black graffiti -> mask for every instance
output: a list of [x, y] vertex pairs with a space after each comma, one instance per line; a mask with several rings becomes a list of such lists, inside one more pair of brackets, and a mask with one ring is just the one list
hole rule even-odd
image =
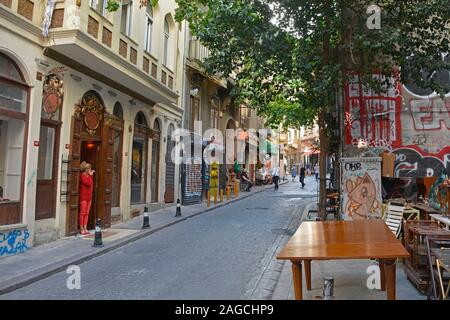
[[[420, 153], [412, 149], [399, 149], [394, 151], [394, 154], [396, 154], [395, 169], [395, 177], [417, 177], [438, 176], [445, 169], [446, 174], [450, 176], [450, 161], [444, 161], [444, 162], [437, 158], [427, 156], [423, 157]], [[446, 155], [444, 158], [450, 157], [450, 155]]]
[[355, 163], [351, 162], [353, 163], [346, 163], [345, 166], [345, 170], [348, 171], [352, 171], [352, 172], [356, 171], [360, 171], [362, 168], [362, 164], [358, 162], [359, 163]]

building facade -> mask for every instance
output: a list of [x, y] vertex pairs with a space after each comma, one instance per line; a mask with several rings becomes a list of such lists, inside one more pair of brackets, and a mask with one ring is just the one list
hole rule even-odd
[[101, 219], [104, 227], [126, 220], [143, 211], [144, 206], [156, 209], [175, 203], [179, 189], [179, 168], [172, 163], [169, 156], [175, 144], [170, 133], [182, 126], [183, 106], [181, 97], [185, 40], [183, 26], [174, 21], [175, 1], [160, 1], [159, 6], [139, 8], [138, 1], [123, 1], [116, 13], [105, 10], [106, 1], [85, 0], [49, 2], [26, 0], [1, 0], [0, 5], [0, 124], [0, 232], [4, 235], [1, 240], [15, 239], [14, 243], [1, 243], [0, 257], [21, 252], [32, 246], [62, 237], [77, 234], [79, 171], [80, 161], [91, 162], [95, 171], [95, 188], [89, 226], [93, 227], [96, 219]]

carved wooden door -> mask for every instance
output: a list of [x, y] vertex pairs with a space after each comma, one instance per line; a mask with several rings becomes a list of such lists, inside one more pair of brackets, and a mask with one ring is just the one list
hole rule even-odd
[[81, 138], [83, 127], [82, 117], [72, 116], [72, 125], [70, 154], [69, 183], [69, 198], [68, 207], [67, 226], [66, 235], [76, 235], [78, 231], [79, 196], [79, 183], [81, 148], [82, 139]]
[[109, 124], [109, 120], [105, 118], [105, 123], [102, 130], [102, 140], [99, 163], [99, 182], [98, 197], [97, 218], [102, 219], [102, 225], [105, 229], [111, 226], [112, 191], [113, 175], [113, 165], [114, 143], [114, 132], [113, 127]]

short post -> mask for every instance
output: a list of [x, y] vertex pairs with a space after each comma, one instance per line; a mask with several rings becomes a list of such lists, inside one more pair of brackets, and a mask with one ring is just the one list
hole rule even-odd
[[211, 199], [210, 199], [211, 197], [209, 189], [207, 192], [207, 208], [209, 208], [211, 204]]
[[214, 189], [213, 191], [213, 195], [214, 205], [217, 205], [218, 198], [217, 189]]
[[101, 224], [101, 220], [99, 219], [97, 219], [95, 227], [95, 234], [93, 247], [103, 247], [102, 236]]
[[326, 277], [324, 278], [323, 291], [323, 300], [329, 300], [333, 299], [334, 284], [334, 280], [333, 277]]
[[220, 203], [222, 203], [224, 199], [224, 191], [222, 188], [220, 191]]
[[175, 217], [180, 217], [182, 216], [181, 211], [181, 203], [180, 199], [177, 199], [177, 204], [176, 213]]
[[228, 186], [226, 188], [226, 195], [227, 201], [229, 201], [231, 196], [231, 188], [232, 187]]
[[144, 207], [144, 211], [143, 224], [142, 229], [146, 229], [150, 228], [148, 212], [148, 207], [146, 206]]
[[239, 194], [239, 185], [237, 181], [234, 185], [234, 197], [237, 198], [238, 198]]

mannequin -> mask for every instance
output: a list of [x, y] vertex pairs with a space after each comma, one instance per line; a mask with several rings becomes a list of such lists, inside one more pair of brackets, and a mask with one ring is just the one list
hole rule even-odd
[[92, 202], [93, 190], [93, 185], [94, 183], [93, 176], [95, 172], [92, 168], [90, 164], [83, 161], [80, 166], [79, 200], [80, 202], [79, 211], [80, 209], [79, 215], [80, 235], [88, 235], [90, 234], [87, 229], [88, 218]]

